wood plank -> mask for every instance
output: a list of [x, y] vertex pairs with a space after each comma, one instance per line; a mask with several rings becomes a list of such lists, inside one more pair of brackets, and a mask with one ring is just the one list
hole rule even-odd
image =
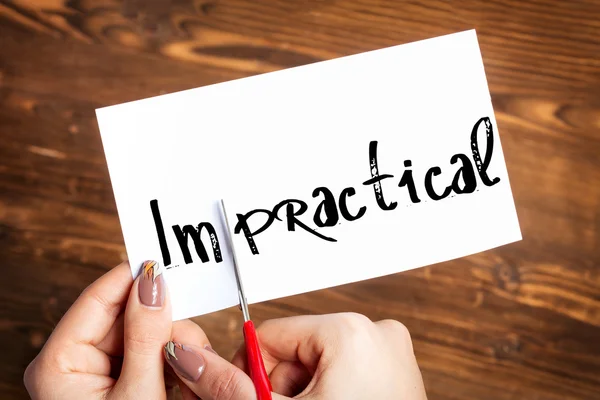
[[[257, 321], [292, 315], [348, 311], [362, 312], [374, 320], [394, 317], [409, 327], [430, 399], [600, 399], [600, 177], [600, 4], [596, 1], [506, 0], [474, 1], [322, 0], [195, 0], [161, 1], [125, 0], [8, 0], [0, 2], [0, 250], [3, 257], [3, 278], [0, 284], [0, 341], [4, 360], [0, 365], [0, 398], [7, 399], [27, 398], [22, 383], [22, 373], [74, 299], [92, 281], [126, 256], [94, 112], [94, 108], [253, 75], [473, 28], [477, 29], [524, 240], [523, 242], [461, 259], [386, 277], [254, 305], [251, 310]], [[239, 311], [231, 309], [194, 319], [206, 330], [219, 354], [229, 358], [241, 342]]]

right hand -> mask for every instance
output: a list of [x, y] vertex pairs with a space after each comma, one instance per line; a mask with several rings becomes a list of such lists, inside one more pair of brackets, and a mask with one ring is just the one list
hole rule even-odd
[[[427, 400], [420, 371], [415, 358], [409, 333], [405, 326], [396, 321], [386, 320], [373, 323], [363, 315], [351, 313], [291, 317], [266, 321], [257, 330], [265, 366], [273, 387], [273, 400], [280, 400], [295, 396], [305, 399], [390, 399]], [[192, 380], [180, 375], [184, 383], [197, 395], [206, 400], [239, 400], [256, 399], [253, 383], [247, 374], [241, 372], [246, 371], [244, 346], [239, 349], [231, 364], [216, 355], [200, 348], [209, 344], [203, 332], [194, 336], [203, 343], [190, 343], [205, 361], [201, 374]], [[189, 329], [181, 334], [193, 340]], [[177, 337], [177, 329], [172, 333]]]

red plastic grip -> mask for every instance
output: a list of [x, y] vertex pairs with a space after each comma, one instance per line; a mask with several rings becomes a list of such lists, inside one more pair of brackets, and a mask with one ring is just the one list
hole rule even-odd
[[265, 369], [264, 364], [260, 350], [259, 344], [254, 325], [252, 321], [248, 321], [244, 323], [243, 328], [248, 366], [251, 379], [253, 382], [255, 387], [258, 400], [272, 400], [272, 387]]

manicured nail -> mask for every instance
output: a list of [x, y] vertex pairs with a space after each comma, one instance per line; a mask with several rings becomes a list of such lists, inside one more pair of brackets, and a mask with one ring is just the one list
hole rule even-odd
[[140, 300], [144, 305], [151, 307], [162, 307], [164, 303], [166, 289], [164, 279], [162, 275], [163, 270], [159, 263], [155, 261], [145, 261], [142, 266], [142, 277], [140, 278], [138, 287]]
[[208, 344], [204, 346], [205, 349], [215, 354], [216, 355], [218, 355], [218, 353], [211, 347], [212, 346]]
[[164, 347], [164, 353], [166, 361], [182, 376], [191, 381], [197, 381], [200, 377], [205, 367], [205, 361], [203, 357], [184, 345], [171, 341], [169, 341]]

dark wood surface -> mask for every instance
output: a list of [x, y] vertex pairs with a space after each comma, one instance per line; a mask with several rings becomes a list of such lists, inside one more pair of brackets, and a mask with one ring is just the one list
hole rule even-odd
[[[98, 0], [1, 0], [0, 5], [0, 248], [2, 278], [0, 282], [0, 399], [26, 398], [21, 375], [66, 309], [84, 287], [126, 256], [94, 112], [95, 108], [468, 29], [477, 28], [524, 241], [473, 256], [388, 277], [255, 305], [251, 310], [256, 321], [283, 316], [353, 310], [374, 319], [397, 318], [409, 327], [430, 399], [600, 399], [600, 1], [506, 0], [471, 1], [333, 0], [104, 1]], [[221, 354], [229, 357], [241, 341], [239, 310], [231, 309], [197, 319]]]

